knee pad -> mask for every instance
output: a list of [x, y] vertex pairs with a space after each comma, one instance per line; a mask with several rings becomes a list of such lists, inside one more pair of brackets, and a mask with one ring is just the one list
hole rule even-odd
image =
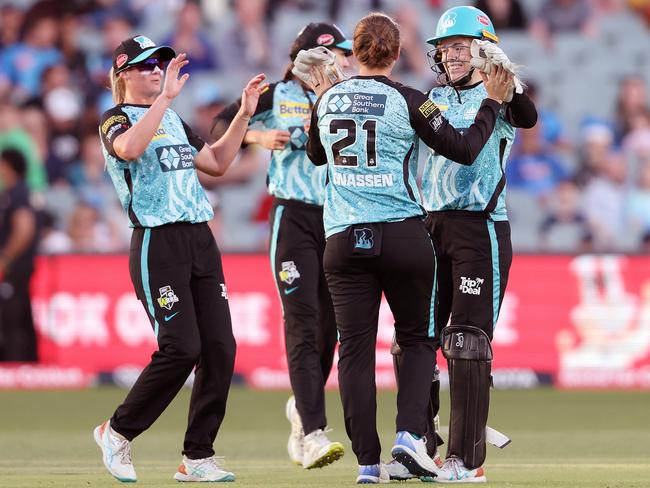
[[466, 467], [471, 469], [479, 467], [484, 463], [486, 454], [486, 444], [485, 431], [489, 408], [489, 392], [491, 384], [491, 373], [492, 349], [488, 335], [478, 327], [459, 325], [451, 325], [444, 328], [442, 334], [442, 351], [448, 363], [449, 373], [451, 404], [450, 429], [447, 455], [454, 455], [462, 459]]

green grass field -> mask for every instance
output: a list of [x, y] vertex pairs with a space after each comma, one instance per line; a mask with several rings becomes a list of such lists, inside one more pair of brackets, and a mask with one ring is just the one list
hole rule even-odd
[[[489, 447], [486, 468], [489, 485], [493, 487], [650, 487], [650, 392], [568, 392], [540, 389], [529, 391], [493, 391], [490, 424], [510, 435], [514, 442], [504, 450]], [[107, 487], [120, 485], [105, 470], [91, 433], [94, 426], [109, 416], [125, 394], [124, 390], [101, 388], [74, 392], [0, 392], [0, 487]], [[354, 486], [356, 463], [343, 427], [340, 402], [337, 392], [330, 392], [327, 398], [332, 440], [341, 440], [347, 448], [343, 460], [321, 470], [306, 471], [289, 463], [285, 448], [289, 427], [283, 415], [287, 392], [261, 392], [235, 387], [232, 392], [227, 415], [216, 444], [217, 454], [226, 456], [226, 467], [237, 475], [236, 485], [244, 487], [321, 487]], [[132, 454], [141, 486], [178, 486], [172, 477], [179, 462], [189, 393], [185, 389], [153, 427], [134, 442]], [[388, 457], [394, 434], [395, 392], [380, 393], [378, 425], [384, 451], [384, 458]], [[421, 482], [413, 480], [407, 484], [421, 486]]]

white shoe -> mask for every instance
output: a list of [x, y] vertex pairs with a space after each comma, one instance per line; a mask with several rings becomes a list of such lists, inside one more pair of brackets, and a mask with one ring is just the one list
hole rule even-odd
[[449, 457], [444, 463], [442, 468], [435, 479], [436, 482], [445, 483], [459, 483], [482, 482], [487, 482], [484, 470], [482, 467], [471, 469], [466, 468], [462, 460], [456, 457]]
[[93, 434], [95, 441], [102, 450], [104, 464], [108, 471], [117, 479], [122, 482], [134, 482], [138, 480], [132, 463], [130, 447], [130, 442], [125, 438], [113, 430], [110, 426], [110, 422], [108, 420], [95, 428]]
[[291, 433], [288, 440], [287, 449], [291, 460], [294, 464], [301, 465], [303, 464], [303, 451], [304, 433], [300, 416], [296, 408], [295, 401], [295, 397], [291, 396], [287, 402], [285, 412], [287, 418], [291, 424]]
[[394, 459], [393, 459], [387, 463], [386, 462], [385, 468], [389, 474], [390, 480], [395, 480], [402, 481], [415, 478], [415, 476], [409, 472], [407, 468], [403, 465]]
[[[410, 473], [406, 467], [394, 459], [387, 463], [386, 464], [386, 469], [389, 474], [391, 480], [404, 481], [410, 479], [416, 478], [416, 476]], [[437, 451], [432, 459], [438, 468], [442, 468], [443, 462], [438, 452]], [[428, 476], [422, 476], [420, 479], [425, 482], [433, 482], [435, 477]]]
[[338, 442], [332, 442], [326, 437], [326, 432], [321, 429], [317, 429], [304, 437], [303, 448], [303, 465], [304, 469], [321, 468], [334, 462], [342, 457], [344, 453], [344, 448], [342, 444]]
[[356, 484], [368, 484], [389, 483], [391, 478], [390, 477], [386, 467], [383, 463], [372, 465], [359, 465], [359, 474], [356, 480]]
[[235, 481], [235, 474], [222, 470], [220, 464], [223, 458], [214, 456], [206, 458], [196, 459], [190, 459], [183, 455], [183, 460], [173, 478], [181, 482], [230, 482]]
[[419, 476], [436, 476], [440, 470], [431, 457], [427, 453], [425, 437], [418, 439], [408, 432], [400, 430], [397, 434], [394, 446], [392, 447], [391, 454], [394, 459], [405, 466], [412, 475]]

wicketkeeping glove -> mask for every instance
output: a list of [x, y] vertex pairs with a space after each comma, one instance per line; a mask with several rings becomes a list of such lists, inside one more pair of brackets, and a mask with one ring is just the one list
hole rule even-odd
[[[483, 40], [473, 39], [471, 46], [471, 53], [472, 57], [470, 63], [474, 67], [487, 74], [490, 73], [492, 65], [497, 65], [502, 67], [514, 75], [514, 92], [519, 94], [523, 93], [523, 85], [518, 76], [521, 67], [511, 62], [502, 49], [492, 42]], [[510, 92], [505, 101], [508, 102], [512, 100], [513, 92]]]
[[293, 74], [302, 81], [313, 87], [316, 82], [310, 73], [311, 68], [321, 69], [326, 77], [332, 85], [347, 78], [336, 63], [336, 55], [331, 51], [324, 47], [311, 48], [313, 49], [299, 51], [294, 61], [294, 67], [291, 69]]

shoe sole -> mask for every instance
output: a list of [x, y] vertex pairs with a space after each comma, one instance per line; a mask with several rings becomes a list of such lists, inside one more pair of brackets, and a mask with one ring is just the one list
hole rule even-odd
[[333, 443], [334, 445], [329, 449], [327, 453], [313, 461], [310, 465], [304, 467], [308, 469], [322, 468], [336, 461], [341, 458], [344, 454], [344, 448], [342, 444], [338, 443]]
[[444, 480], [437, 478], [435, 480], [436, 483], [454, 484], [455, 483], [483, 483], [487, 482], [487, 480], [485, 476], [481, 476], [483, 477], [465, 478], [467, 479], [457, 480]]
[[94, 429], [93, 433], [93, 437], [102, 452], [102, 460], [105, 467], [111, 475], [119, 481], [125, 483], [133, 483], [137, 481], [137, 479], [126, 478], [122, 478], [114, 474], [109, 467], [104, 454], [104, 450], [102, 442], [100, 433], [100, 429], [101, 425]]
[[210, 482], [235, 482], [235, 475], [229, 474], [218, 480], [203, 480], [194, 478], [194, 477], [177, 472], [174, 476], [174, 479], [179, 482], [199, 482], [203, 483]]
[[404, 446], [396, 446], [391, 450], [391, 454], [394, 459], [406, 467], [410, 473], [417, 477], [427, 476], [436, 477], [438, 474], [423, 467], [416, 461], [414, 452], [410, 449]]

